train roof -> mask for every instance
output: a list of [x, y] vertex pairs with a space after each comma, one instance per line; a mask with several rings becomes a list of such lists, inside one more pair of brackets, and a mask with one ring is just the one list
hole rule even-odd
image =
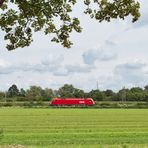
[[89, 100], [92, 100], [92, 98], [53, 98], [53, 100], [62, 100], [60, 99], [69, 100], [87, 100], [85, 99]]

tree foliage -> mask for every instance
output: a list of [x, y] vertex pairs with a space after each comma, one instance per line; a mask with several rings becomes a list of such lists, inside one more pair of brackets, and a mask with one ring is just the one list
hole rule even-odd
[[68, 98], [66, 97], [70, 98], [74, 98], [72, 97], [77, 98], [83, 98], [84, 96], [84, 91], [80, 89], [74, 87], [73, 85], [65, 84], [63, 87], [59, 88], [58, 93], [59, 96], [63, 98]]
[[38, 86], [31, 86], [30, 89], [29, 88], [26, 92], [26, 96], [29, 101], [38, 101], [42, 100], [42, 88]]
[[90, 90], [89, 96], [95, 100], [98, 101], [102, 101], [105, 96], [104, 93], [99, 90], [92, 90], [91, 92]]
[[91, 90], [88, 92], [85, 91], [81, 89], [77, 88], [70, 84], [66, 84], [61, 87], [57, 90], [54, 90], [50, 88], [43, 88], [39, 86], [31, 86], [29, 89], [25, 90], [22, 88], [19, 90], [17, 86], [14, 83], [8, 90], [7, 92], [0, 91], [0, 101], [4, 101], [5, 100], [10, 101], [14, 100], [21, 101], [31, 101], [29, 102], [35, 101], [39, 102], [44, 101], [49, 101], [53, 98], [55, 97], [66, 98], [92, 98], [96, 101], [118, 101], [122, 102], [131, 101], [141, 101], [148, 102], [148, 95], [147, 84], [144, 88], [136, 87], [132, 87], [131, 89], [123, 88], [117, 92], [113, 92], [115, 91], [109, 89], [105, 90], [102, 91], [97, 89], [95, 90]]
[[22, 88], [21, 87], [19, 94], [19, 96], [24, 97], [26, 96], [26, 91]]
[[0, 92], [0, 100], [4, 98], [5, 98], [5, 93], [1, 91]]
[[10, 97], [14, 97], [19, 95], [19, 90], [15, 84], [13, 84], [8, 90], [8, 96]]
[[[70, 33], [74, 31], [81, 32], [82, 28], [81, 29], [79, 18], [72, 16], [73, 7], [78, 2], [75, 0], [0, 0], [0, 24], [1, 30], [5, 32], [4, 39], [10, 41], [6, 46], [8, 50], [12, 50], [21, 47], [29, 46], [33, 40], [32, 36], [33, 32], [43, 31], [47, 35], [52, 34], [52, 39], [50, 40], [57, 43], [61, 43], [63, 46], [68, 48], [71, 47], [72, 43], [69, 38], [70, 38]], [[107, 0], [83, 0], [86, 7], [84, 13], [88, 15], [93, 19], [95, 19], [100, 22], [105, 21], [109, 22], [112, 19], [116, 19], [118, 18], [123, 19], [127, 16], [130, 15], [133, 17], [132, 20], [134, 23], [140, 16], [139, 10], [140, 4], [135, 0], [111, 0], [113, 1]]]

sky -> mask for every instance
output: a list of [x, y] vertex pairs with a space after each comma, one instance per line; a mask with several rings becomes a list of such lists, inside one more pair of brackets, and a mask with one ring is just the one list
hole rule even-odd
[[140, 9], [141, 17], [138, 22], [132, 23], [130, 16], [124, 20], [113, 20], [109, 23], [105, 22], [100, 23], [91, 19], [83, 13], [82, 4], [79, 2], [73, 10], [73, 15], [80, 17], [81, 25], [83, 29], [82, 33], [71, 33], [71, 39], [74, 44], [70, 49], [63, 48], [60, 44], [52, 43], [50, 37], [40, 32], [34, 34], [34, 41], [29, 47], [19, 48], [13, 51], [8, 51], [6, 48], [6, 43], [3, 39], [4, 32], [0, 32], [0, 91], [6, 91], [12, 84], [16, 84], [20, 88], [28, 89], [29, 87], [34, 85], [43, 87], [44, 88], [49, 87], [47, 88], [57, 89], [61, 87], [65, 84], [71, 84], [78, 88], [88, 91], [93, 89], [97, 89], [97, 83], [100, 90], [113, 89], [111, 90], [118, 91], [124, 87], [128, 88], [140, 86], [141, 87], [148, 85], [148, 38], [146, 37], [148, 34], [148, 2], [145, 0], [139, 0], [141, 7]]

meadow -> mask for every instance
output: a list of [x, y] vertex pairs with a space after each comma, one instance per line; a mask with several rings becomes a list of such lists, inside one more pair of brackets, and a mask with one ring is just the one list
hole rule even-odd
[[37, 148], [35, 147], [46, 148], [50, 147], [53, 148], [114, 148], [118, 147], [127, 148], [127, 147], [134, 148], [138, 147], [148, 148], [148, 110], [144, 109], [56, 109], [43, 109], [5, 108], [0, 108], [0, 145], [1, 147], [9, 145], [16, 145], [20, 144], [26, 147], [30, 147]]

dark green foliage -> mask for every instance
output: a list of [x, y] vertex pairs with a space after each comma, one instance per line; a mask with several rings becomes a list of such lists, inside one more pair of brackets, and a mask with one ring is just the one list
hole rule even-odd
[[143, 91], [143, 89], [139, 87], [133, 87], [133, 89], [132, 87], [130, 91], [134, 93], [136, 92], [137, 93], [142, 93]]
[[74, 97], [74, 89], [73, 85], [71, 85], [65, 84], [63, 87], [59, 88], [59, 89], [58, 93], [60, 97], [65, 98], [70, 97], [68, 98], [73, 97]]
[[114, 101], [127, 101], [127, 95], [129, 91], [130, 90], [124, 88], [120, 90], [119, 91], [114, 99]]
[[83, 90], [75, 88], [74, 93], [74, 97], [77, 98], [84, 98], [85, 96], [85, 94]]
[[89, 94], [89, 96], [95, 100], [96, 101], [102, 101], [105, 97], [104, 93], [99, 90], [92, 90]]
[[42, 89], [41, 94], [43, 101], [49, 101], [54, 97], [54, 93], [52, 89], [46, 88], [44, 89]]
[[41, 87], [37, 86], [31, 86], [30, 89], [29, 88], [26, 92], [26, 97], [25, 97], [27, 101], [39, 101], [37, 102], [44, 101], [50, 101], [52, 97], [53, 99], [54, 95], [54, 94], [52, 89], [47, 89], [49, 88], [42, 89]]
[[14, 83], [8, 90], [8, 96], [11, 97], [18, 96], [19, 95], [19, 91], [16, 85]]
[[5, 99], [5, 93], [1, 91], [0, 92], [0, 99], [1, 101], [4, 97]]
[[147, 90], [148, 92], [148, 85], [147, 85], [144, 87], [146, 92]]
[[70, 84], [66, 84], [58, 89], [59, 90], [53, 90], [49, 88], [44, 88], [44, 89], [39, 86], [32, 86], [27, 90], [23, 90], [25, 89], [21, 88], [20, 91], [14, 83], [8, 90], [9, 91], [5, 92], [0, 91], [0, 101], [3, 102], [11, 102], [20, 101], [39, 102], [37, 103], [44, 101], [51, 101], [51, 99], [55, 97], [66, 98], [92, 98], [96, 101], [106, 101], [110, 102], [110, 101], [127, 102], [131, 101], [135, 102], [148, 102], [148, 91], [146, 88], [146, 86], [144, 89], [139, 87], [134, 87], [130, 89], [124, 88], [116, 92], [113, 91], [108, 89], [104, 91], [98, 90], [99, 89], [93, 90], [92, 90], [89, 92], [85, 92], [84, 90], [76, 88], [72, 85]]
[[106, 98], [102, 100], [110, 101], [115, 99], [113, 98], [116, 98], [116, 92], [115, 94], [112, 90], [106, 89], [108, 90], [104, 91], [105, 97]]
[[21, 87], [19, 94], [19, 96], [24, 97], [26, 96], [26, 91], [22, 88]]
[[[75, 31], [77, 32], [81, 32], [82, 28], [81, 28], [79, 19], [76, 17], [71, 15], [73, 10], [74, 5], [78, 2], [75, 0], [19, 0], [0, 0], [0, 24], [1, 30], [5, 32], [4, 39], [10, 41], [6, 49], [11, 50], [21, 47], [29, 46], [33, 40], [32, 36], [33, 32], [43, 31], [46, 35], [53, 34], [53, 38], [50, 40], [57, 43], [61, 43], [63, 46], [69, 48], [73, 43], [69, 40], [71, 32]], [[84, 13], [89, 15], [90, 17], [95, 19], [100, 22], [105, 21], [109, 22], [112, 19], [116, 19], [118, 18], [123, 19], [130, 14], [133, 18], [132, 21], [135, 22], [140, 16], [139, 10], [140, 6], [139, 2], [135, 0], [115, 0], [111, 1], [105, 0], [84, 0], [84, 4], [86, 7]], [[13, 7], [10, 7], [10, 2]]]
[[72, 97], [77, 98], [84, 98], [84, 91], [73, 87], [73, 85], [65, 84], [63, 87], [59, 88], [58, 92], [58, 96], [64, 98], [68, 98], [66, 97], [70, 98], [74, 98]]
[[31, 86], [30, 89], [29, 88], [26, 92], [26, 97], [28, 100], [29, 101], [41, 101], [42, 99], [42, 88], [38, 86]]

